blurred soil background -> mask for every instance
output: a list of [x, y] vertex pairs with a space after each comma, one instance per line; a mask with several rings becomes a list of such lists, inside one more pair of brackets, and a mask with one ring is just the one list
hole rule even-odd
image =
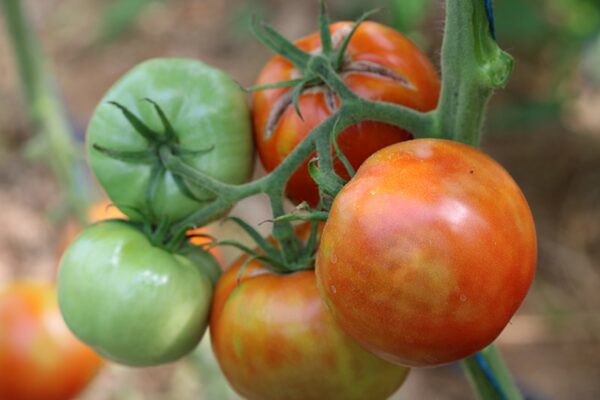
[[[600, 399], [600, 4], [595, 0], [497, 0], [496, 17], [499, 43], [516, 58], [515, 71], [507, 89], [497, 93], [491, 102], [482, 147], [505, 166], [523, 188], [535, 216], [539, 238], [539, 264], [536, 279], [525, 303], [497, 342], [528, 399]], [[222, 69], [244, 85], [250, 85], [272, 53], [251, 37], [246, 23], [252, 14], [265, 18], [289, 38], [298, 38], [316, 29], [317, 1], [235, 0], [23, 0], [24, 5], [40, 40], [78, 140], [82, 141], [87, 123], [99, 99], [112, 83], [135, 64], [152, 57], [192, 57]], [[44, 152], [35, 149], [12, 51], [4, 26], [0, 26], [0, 284], [23, 278], [53, 279], [65, 230], [64, 197], [44, 161]], [[214, 363], [207, 341], [188, 359], [160, 368], [133, 369], [109, 365], [81, 396], [81, 400], [178, 399], [234, 399]], [[352, 19], [371, 7], [385, 7], [374, 17], [410, 35], [437, 63], [443, 26], [442, 1], [412, 0], [329, 0], [331, 19]], [[458, 365], [444, 367], [414, 371], [395, 399], [474, 399]], [[249, 199], [233, 210], [255, 225], [269, 218], [268, 206], [260, 199]], [[238, 231], [227, 223], [212, 227], [219, 234], [236, 238]], [[268, 234], [268, 223], [257, 227]], [[225, 253], [227, 261], [237, 254]]]

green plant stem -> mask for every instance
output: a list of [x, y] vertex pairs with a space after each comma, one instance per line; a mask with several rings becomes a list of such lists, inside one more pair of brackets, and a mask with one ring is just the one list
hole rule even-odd
[[493, 343], [479, 353], [489, 368], [489, 373], [493, 375], [497, 385], [497, 387], [490, 383], [489, 379], [479, 360], [478, 361], [475, 355], [462, 360], [461, 364], [469, 381], [474, 389], [479, 399], [484, 400], [522, 400], [523, 397], [515, 383], [499, 351]]
[[69, 207], [82, 222], [86, 220], [88, 206], [92, 197], [92, 190], [85, 173], [83, 153], [73, 140], [70, 127], [62, 104], [57, 98], [54, 84], [45, 70], [45, 61], [39, 48], [33, 32], [22, 9], [22, 0], [0, 0], [3, 12], [4, 21], [12, 43], [23, 88], [27, 111], [31, 125], [37, 132], [37, 136], [33, 139], [36, 146], [41, 146], [38, 152], [45, 155], [46, 159], [65, 194]]
[[446, 19], [442, 50], [442, 85], [440, 101], [436, 112], [433, 136], [447, 138], [476, 146], [478, 146], [486, 105], [494, 90], [505, 86], [512, 71], [513, 61], [512, 57], [500, 49], [491, 35], [483, 0], [447, 0], [446, 5]]

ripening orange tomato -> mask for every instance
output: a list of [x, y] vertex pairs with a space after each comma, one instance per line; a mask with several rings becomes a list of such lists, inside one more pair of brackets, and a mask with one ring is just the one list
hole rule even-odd
[[[346, 85], [356, 94], [367, 99], [394, 103], [425, 112], [435, 108], [439, 98], [440, 83], [437, 71], [427, 57], [407, 38], [400, 33], [379, 23], [366, 21], [360, 24], [350, 41], [339, 73]], [[292, 104], [292, 88], [269, 89], [255, 92], [252, 97], [252, 110], [255, 139], [262, 164], [267, 171], [271, 171], [280, 164], [295, 147], [318, 125], [333, 113], [339, 107], [339, 100], [325, 84], [307, 87], [300, 96], [299, 105], [303, 119], [298, 116]], [[370, 155], [383, 147], [412, 138], [410, 133], [398, 127], [373, 121], [365, 121], [349, 127], [339, 135], [338, 140], [341, 150], [355, 169]], [[307, 170], [310, 157], [294, 173], [286, 189], [287, 196], [297, 203], [306, 201], [313, 207], [319, 202], [318, 189]], [[276, 56], [267, 63], [258, 77], [256, 85], [264, 85], [298, 78], [303, 75], [292, 63], [280, 56]], [[338, 22], [330, 26], [334, 47], [338, 48], [351, 31], [353, 22]], [[319, 33], [314, 33], [295, 42], [300, 49], [311, 53], [320, 51], [321, 45]], [[342, 177], [349, 178], [341, 163], [336, 163], [335, 168]]]
[[334, 201], [322, 235], [316, 262], [316, 272], [322, 295], [342, 328], [366, 348], [391, 362], [409, 366], [434, 366], [464, 358], [490, 344], [502, 331], [525, 297], [534, 277], [537, 255], [535, 224], [527, 202], [517, 184], [501, 166], [486, 154], [468, 145], [441, 139], [417, 139], [396, 144], [381, 150], [366, 160], [353, 178], [340, 192]]
[[57, 302], [55, 287], [51, 283], [33, 282], [16, 282], [0, 291], [0, 399], [7, 400], [70, 400], [84, 389], [95, 375], [104, 362], [99, 356], [73, 336], [62, 319]]

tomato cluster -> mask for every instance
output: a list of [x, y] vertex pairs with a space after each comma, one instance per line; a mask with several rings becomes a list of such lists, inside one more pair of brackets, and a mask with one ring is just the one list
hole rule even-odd
[[[91, 119], [86, 146], [93, 171], [113, 203], [129, 218], [98, 222], [79, 234], [62, 257], [58, 280], [60, 306], [67, 324], [77, 336], [107, 358], [126, 365], [143, 366], [175, 361], [192, 350], [210, 324], [213, 349], [224, 374], [239, 393], [248, 399], [385, 399], [404, 382], [410, 366], [433, 366], [461, 359], [485, 347], [498, 336], [524, 298], [531, 283], [536, 261], [536, 237], [531, 212], [518, 186], [494, 160], [470, 146], [440, 139], [412, 139], [412, 134], [399, 127], [371, 121], [358, 122], [339, 134], [339, 150], [357, 173], [336, 160], [332, 171], [348, 182], [336, 196], [318, 243], [315, 225], [310, 238], [298, 233], [296, 248], [310, 249], [299, 268], [283, 245], [254, 236], [261, 249], [243, 256], [221, 276], [210, 253], [186, 240], [187, 223], [200, 212], [205, 221], [223, 216], [234, 187], [250, 177], [253, 154], [251, 124], [243, 93], [225, 74], [196, 61], [159, 59], [140, 64], [111, 88]], [[366, 99], [392, 103], [426, 113], [437, 106], [440, 84], [434, 66], [405, 36], [374, 22], [361, 23], [356, 30], [346, 22], [330, 25], [332, 48], [341, 51], [336, 72], [350, 91]], [[281, 85], [252, 94], [254, 137], [263, 166], [268, 172], [277, 168], [317, 126], [342, 106], [341, 100], [325, 81], [314, 80], [295, 89]], [[318, 186], [309, 175], [307, 158], [276, 189], [294, 202], [323, 207]], [[267, 64], [258, 78], [257, 87], [297, 79], [304, 70], [279, 55]], [[315, 34], [295, 42], [296, 50], [321, 55], [321, 37]], [[177, 173], [172, 171], [173, 159], [179, 160]]]

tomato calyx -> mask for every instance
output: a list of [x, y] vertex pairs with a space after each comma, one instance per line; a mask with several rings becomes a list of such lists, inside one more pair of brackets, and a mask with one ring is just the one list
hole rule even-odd
[[353, 25], [340, 29], [332, 34], [325, 4], [322, 0], [319, 19], [321, 47], [309, 53], [303, 50], [291, 42], [266, 23], [253, 20], [251, 26], [254, 35], [264, 44], [297, 67], [294, 72], [299, 78], [246, 88], [247, 92], [280, 88], [291, 88], [279, 100], [272, 109], [268, 117], [264, 130], [264, 134], [267, 139], [272, 136], [281, 118], [288, 107], [293, 106], [297, 115], [304, 121], [299, 104], [299, 99], [302, 94], [317, 92], [323, 92], [325, 103], [330, 113], [334, 113], [339, 107], [340, 100], [361, 100], [343, 84], [343, 78], [353, 74], [365, 75], [394, 81], [414, 91], [414, 85], [404, 76], [384, 66], [366, 60], [353, 60], [347, 53], [348, 46], [354, 34], [362, 22], [379, 10], [375, 9], [365, 13], [355, 21]]
[[[233, 247], [241, 251], [247, 255], [246, 261], [240, 270], [240, 277], [247, 265], [254, 261], [259, 261], [271, 272], [279, 274], [284, 274], [307, 270], [314, 269], [317, 248], [318, 238], [320, 234], [319, 226], [319, 222], [324, 221], [327, 215], [318, 218], [304, 219], [312, 223], [298, 226], [296, 229], [295, 234], [300, 244], [300, 251], [296, 256], [292, 257], [272, 238], [266, 239], [254, 228], [242, 219], [234, 216], [229, 216], [224, 220], [229, 220], [237, 224], [252, 240], [256, 246], [254, 249], [234, 240], [215, 240], [203, 246], [204, 250], [209, 250], [214, 247], [221, 246], [228, 246]], [[290, 218], [293, 214], [288, 214], [267, 222], [275, 223], [293, 220], [301, 220], [301, 218]], [[310, 230], [306, 229], [310, 226]]]
[[[197, 157], [210, 152], [214, 149], [213, 145], [200, 149], [195, 150], [185, 148], [181, 145], [177, 134], [171, 123], [158, 103], [148, 98], [142, 100], [149, 102], [157, 113], [163, 127], [163, 132], [159, 133], [152, 129], [140, 118], [123, 105], [114, 100], [107, 103], [118, 108], [137, 133], [148, 142], [148, 149], [132, 151], [109, 149], [96, 144], [91, 145], [96, 150], [111, 158], [130, 163], [142, 163], [152, 165], [150, 180], [146, 192], [146, 201], [148, 209], [152, 211], [152, 201], [155, 196], [159, 181], [169, 169], [165, 160], [169, 157], [178, 157], [184, 159], [190, 157]], [[198, 202], [204, 202], [212, 200], [196, 196], [182, 177], [176, 174], [171, 174], [180, 192], [187, 197]], [[155, 220], [154, 215], [147, 215], [147, 219]], [[127, 206], [118, 204], [118, 207]]]

